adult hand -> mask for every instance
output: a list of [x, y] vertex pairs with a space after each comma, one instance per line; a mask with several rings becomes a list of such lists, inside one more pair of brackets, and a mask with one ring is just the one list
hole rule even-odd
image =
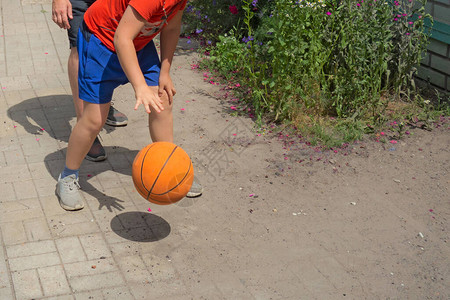
[[143, 104], [147, 113], [149, 113], [153, 110], [159, 113], [164, 109], [163, 102], [158, 94], [158, 89], [155, 87], [151, 87], [145, 84], [135, 89], [136, 104], [134, 109], [137, 110], [139, 105]]
[[172, 104], [173, 98], [173, 97], [176, 93], [171, 77], [168, 74], [166, 75], [161, 74], [159, 78], [159, 83], [158, 94], [161, 98], [164, 94], [165, 91], [168, 94], [169, 104]]
[[70, 28], [69, 19], [73, 19], [72, 8], [72, 6], [69, 0], [53, 0], [52, 3], [52, 20], [61, 28], [65, 29], [69, 29]]

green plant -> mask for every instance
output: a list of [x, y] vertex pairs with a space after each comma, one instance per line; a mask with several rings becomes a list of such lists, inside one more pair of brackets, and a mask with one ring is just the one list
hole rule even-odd
[[[373, 132], [389, 119], [387, 109], [392, 101], [406, 97], [411, 100], [415, 88], [412, 80], [427, 42], [427, 34], [424, 30], [424, 19], [430, 17], [423, 14], [425, 1], [415, 8], [406, 0], [399, 1], [377, 0], [282, 0], [264, 1], [260, 0], [226, 1], [220, 4], [207, 5], [211, 1], [193, 0], [195, 15], [201, 10], [211, 16], [221, 6], [221, 12], [231, 16], [232, 23], [223, 22], [226, 26], [213, 27], [212, 16], [207, 23], [200, 18], [204, 32], [217, 34], [210, 48], [210, 56], [206, 63], [210, 70], [215, 69], [226, 79], [240, 83], [241, 87], [236, 90], [248, 104], [252, 105], [258, 121], [264, 116], [274, 121], [291, 123], [316, 135], [316, 141], [331, 144], [361, 138], [364, 133]], [[337, 122], [321, 122], [317, 120], [335, 117]], [[399, 136], [405, 131], [401, 128]]]

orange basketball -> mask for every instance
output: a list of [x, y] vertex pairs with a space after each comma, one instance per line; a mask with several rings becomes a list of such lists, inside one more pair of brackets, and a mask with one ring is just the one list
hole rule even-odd
[[194, 172], [191, 160], [187, 153], [180, 147], [172, 143], [166, 142], [155, 142], [142, 149], [135, 157], [132, 167], [132, 176], [135, 187], [141, 196], [153, 203], [161, 205], [166, 205], [174, 203], [184, 198], [190, 189], [194, 178]]

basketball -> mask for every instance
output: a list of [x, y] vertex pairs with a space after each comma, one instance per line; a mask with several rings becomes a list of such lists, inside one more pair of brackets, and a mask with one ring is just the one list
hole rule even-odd
[[138, 152], [134, 160], [132, 167], [132, 178], [136, 189], [142, 197], [155, 204], [164, 205], [175, 203], [184, 198], [190, 189], [194, 179], [194, 172], [191, 160], [187, 153], [180, 147], [172, 143], [166, 142], [156, 142], [148, 145]]

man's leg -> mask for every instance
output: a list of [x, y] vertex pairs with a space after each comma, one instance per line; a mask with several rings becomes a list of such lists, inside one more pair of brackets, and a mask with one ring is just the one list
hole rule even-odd
[[[68, 75], [72, 93], [73, 101], [76, 113], [77, 121], [79, 121], [83, 113], [84, 108], [83, 101], [79, 98], [78, 83], [78, 77], [79, 59], [77, 49], [76, 47], [71, 47], [70, 53], [68, 61]], [[85, 158], [88, 160], [97, 162], [105, 160], [107, 156], [103, 147], [100, 141], [96, 136], [91, 147]]]
[[75, 46], [70, 49], [70, 53], [68, 61], [68, 75], [72, 93], [74, 106], [76, 113], [77, 121], [80, 119], [83, 111], [83, 101], [79, 98], [78, 87], [78, 67], [79, 61], [77, 49]]

